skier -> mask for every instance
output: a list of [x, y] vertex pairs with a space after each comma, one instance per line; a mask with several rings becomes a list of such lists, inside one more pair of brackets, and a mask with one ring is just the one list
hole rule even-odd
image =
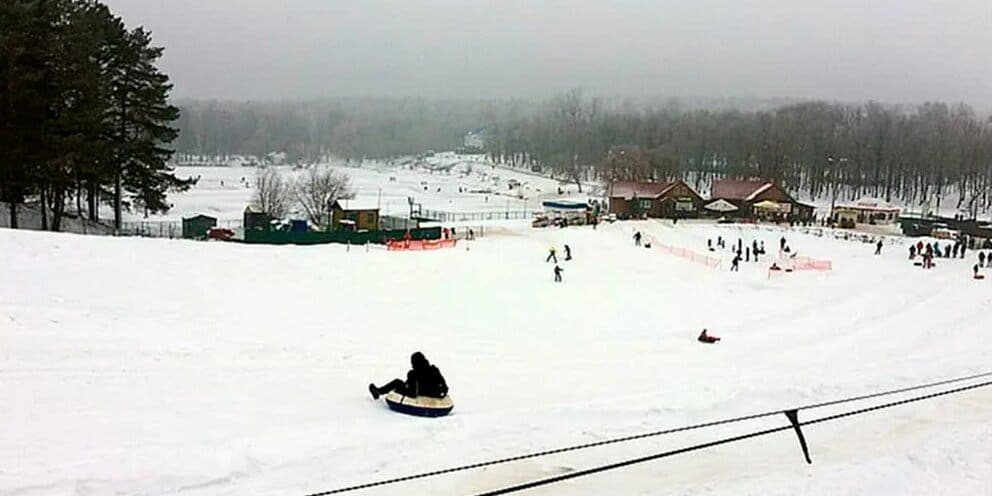
[[704, 329], [698, 337], [697, 340], [702, 343], [711, 344], [718, 342], [722, 339], [721, 338], [713, 336], [708, 335], [707, 329]]
[[562, 282], [562, 278], [561, 273], [564, 271], [556, 264], [554, 268], [554, 281], [557, 282]]
[[978, 256], [979, 264], [980, 267], [985, 267], [986, 260], [986, 256], [984, 252], [980, 251]]
[[556, 255], [556, 248], [552, 246], [552, 247], [549, 248], [549, 254], [547, 258], [546, 257], [546, 262], [554, 261], [557, 264], [558, 261]]
[[736, 254], [732, 261], [731, 271], [738, 272], [739, 270], [739, 264], [741, 260], [741, 258], [740, 254]]
[[405, 396], [411, 397], [424, 396], [436, 398], [443, 398], [447, 395], [448, 387], [443, 376], [437, 367], [431, 364], [420, 351], [411, 355], [411, 363], [412, 369], [408, 372], [406, 381], [395, 379], [382, 387], [376, 387], [374, 383], [369, 383], [369, 391], [373, 399], [377, 399], [382, 395], [395, 391]]
[[568, 261], [572, 260], [571, 250], [569, 246], [570, 245], [565, 244], [564, 246], [565, 256], [565, 260]]
[[640, 232], [638, 231], [634, 234], [633, 238], [635, 243], [635, 246], [641, 246], [641, 240], [642, 236]]
[[876, 244], [875, 256], [876, 255], [880, 255], [882, 250], [883, 244], [883, 243], [880, 239]]

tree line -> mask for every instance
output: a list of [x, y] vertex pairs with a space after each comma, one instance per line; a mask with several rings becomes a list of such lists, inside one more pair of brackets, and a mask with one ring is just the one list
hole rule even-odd
[[430, 150], [450, 150], [461, 146], [464, 134], [486, 122], [503, 118], [513, 110], [522, 111], [526, 102], [513, 100], [490, 101], [478, 100], [432, 100], [420, 98], [331, 98], [322, 100], [295, 102], [255, 102], [181, 101], [182, 116], [177, 124], [181, 132], [176, 144], [179, 153], [209, 157], [236, 155], [263, 157], [272, 152], [286, 152], [288, 162], [315, 162], [332, 155], [346, 160], [381, 159], [420, 154]]
[[42, 229], [60, 230], [64, 215], [76, 215], [99, 221], [101, 204], [113, 205], [115, 227], [120, 228], [123, 209], [140, 209], [147, 213], [168, 211], [167, 192], [188, 189], [194, 182], [177, 178], [167, 163], [173, 152], [168, 146], [179, 134], [173, 124], [179, 117], [179, 109], [169, 103], [170, 79], [155, 66], [164, 49], [153, 45], [150, 33], [141, 27], [130, 29], [104, 5], [95, 0], [5, 0], [0, 3], [0, 201], [9, 204], [10, 226], [18, 227], [18, 205], [29, 201], [40, 206]]
[[687, 179], [699, 188], [713, 178], [762, 178], [775, 180], [812, 198], [856, 198], [864, 195], [919, 204], [952, 195], [957, 199], [957, 207], [972, 212], [989, 209], [991, 199], [988, 193], [992, 180], [992, 122], [964, 104], [926, 103], [917, 106], [832, 103], [819, 101], [791, 103], [768, 109], [744, 111], [737, 109], [685, 109], [676, 104], [648, 107], [635, 107], [587, 97], [575, 89], [544, 104], [540, 110], [525, 118], [490, 124], [486, 150], [495, 162], [546, 168], [569, 179], [642, 180]]

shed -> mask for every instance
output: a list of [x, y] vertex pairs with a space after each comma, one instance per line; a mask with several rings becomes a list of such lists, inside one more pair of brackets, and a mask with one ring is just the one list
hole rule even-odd
[[186, 239], [207, 239], [209, 230], [217, 225], [217, 218], [201, 214], [191, 217], [182, 219], [182, 237]]
[[852, 203], [841, 204], [834, 207], [831, 216], [832, 220], [840, 224], [853, 226], [859, 223], [864, 224], [889, 224], [897, 222], [901, 211], [901, 207], [873, 198], [862, 198]]
[[331, 212], [331, 218], [330, 229], [333, 230], [343, 229], [348, 230], [356, 230], [360, 231], [365, 230], [373, 231], [379, 229], [379, 208], [376, 201], [351, 199], [353, 200], [338, 200], [332, 203], [330, 208]]
[[256, 229], [269, 230], [273, 217], [267, 213], [253, 207], [249, 206], [244, 210], [243, 225], [245, 230], [251, 230]]

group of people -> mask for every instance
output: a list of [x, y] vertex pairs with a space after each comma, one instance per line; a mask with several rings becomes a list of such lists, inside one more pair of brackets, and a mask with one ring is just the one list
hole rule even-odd
[[923, 269], [930, 269], [934, 266], [933, 261], [934, 258], [964, 258], [968, 247], [962, 242], [948, 243], [942, 248], [939, 242], [927, 243], [919, 241], [915, 244], [909, 246], [909, 256], [910, 260], [914, 260], [919, 256], [922, 260], [921, 265]]
[[[741, 261], [750, 262], [759, 262], [759, 256], [766, 254], [764, 241], [753, 240], [749, 245], [745, 246], [742, 239], [739, 237], [736, 246], [731, 248], [734, 254], [731, 265], [731, 271], [738, 273]], [[725, 244], [721, 235], [717, 239], [717, 246], [723, 248]], [[712, 240], [707, 240], [709, 251], [714, 251]], [[784, 242], [785, 238], [783, 236], [782, 241], [782, 247], [787, 248]]]
[[[562, 282], [562, 276], [563, 270], [558, 263], [557, 250], [555, 246], [551, 246], [549, 249], [549, 253], [546, 259], [546, 262], [554, 262], [554, 282]], [[570, 247], [567, 243], [563, 246], [565, 255], [564, 260], [567, 261], [572, 261], [572, 252]]]

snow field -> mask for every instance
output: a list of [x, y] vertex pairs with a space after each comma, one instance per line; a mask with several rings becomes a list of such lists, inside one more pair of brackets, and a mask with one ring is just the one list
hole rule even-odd
[[[992, 352], [987, 339], [991, 286], [969, 278], [973, 260], [940, 260], [932, 272], [910, 266], [902, 247], [888, 246], [880, 258], [869, 245], [787, 232], [790, 245], [804, 256], [834, 260], [832, 273], [801, 272], [768, 279], [767, 258], [731, 275], [728, 249], [718, 270], [632, 245], [635, 228], [669, 244], [704, 252], [706, 238], [762, 238], [771, 253], [782, 233], [711, 224], [644, 221], [562, 229], [535, 229], [513, 222], [457, 249], [410, 253], [339, 246], [279, 247], [141, 239], [118, 239], [0, 230], [0, 398], [0, 494], [299, 494], [539, 450], [844, 397], [987, 370]], [[814, 464], [806, 467], [791, 431], [534, 490], [536, 494], [977, 494], [992, 481], [992, 449], [988, 446], [992, 393], [980, 390], [807, 428]], [[778, 425], [783, 417], [578, 452], [378, 489], [364, 494], [467, 494]], [[365, 386], [405, 375], [410, 352], [421, 350], [446, 374], [456, 406], [451, 417], [433, 420], [399, 416], [369, 398]], [[554, 284], [546, 249], [568, 243], [574, 251], [561, 284]], [[725, 341], [705, 347], [694, 340], [702, 326]], [[845, 410], [847, 406], [807, 413], [805, 419]]]

